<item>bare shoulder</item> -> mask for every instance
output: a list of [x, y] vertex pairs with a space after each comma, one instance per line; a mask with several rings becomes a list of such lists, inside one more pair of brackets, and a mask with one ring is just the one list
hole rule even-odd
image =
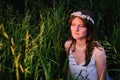
[[97, 43], [97, 46], [94, 47], [93, 54], [100, 56], [101, 55], [106, 55], [104, 48], [99, 42], [95, 42]]
[[72, 42], [72, 40], [67, 40], [64, 45], [65, 48], [69, 47]]
[[102, 61], [103, 59], [105, 62], [106, 56], [106, 55], [105, 51], [103, 47], [95, 47], [94, 50], [93, 54], [95, 55], [95, 58], [97, 61], [100, 60]]
[[64, 44], [64, 46], [67, 53], [68, 51], [68, 50], [72, 42], [72, 40], [67, 40]]
[[104, 55], [102, 56], [106, 55], [105, 51], [103, 47], [95, 47], [94, 49], [94, 53], [92, 53], [99, 56], [102, 55], [100, 56]]

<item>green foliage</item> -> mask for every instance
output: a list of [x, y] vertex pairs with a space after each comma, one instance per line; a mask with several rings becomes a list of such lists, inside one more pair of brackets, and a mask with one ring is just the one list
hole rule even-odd
[[120, 78], [120, 68], [119, 70], [120, 64], [120, 52], [119, 48], [120, 48], [119, 42], [120, 38], [120, 27], [119, 16], [120, 18], [119, 12], [120, 8], [118, 7], [120, 3], [120, 1], [119, 0], [113, 1], [104, 0], [100, 1], [91, 0], [87, 1], [83, 0], [77, 1], [79, 0], [70, 1], [72, 0], [59, 0], [61, 1], [53, 0], [34, 0], [36, 1], [29, 0], [25, 0], [25, 2], [23, 2], [22, 6], [25, 6], [21, 14], [19, 9], [14, 5], [7, 2], [7, 6], [5, 1], [1, 0], [0, 5], [0, 80], [54, 80], [65, 80], [66, 75], [67, 61], [66, 55], [64, 49], [64, 43], [68, 37], [69, 35], [69, 27], [68, 23], [69, 15], [72, 11], [80, 9], [88, 9], [92, 11], [95, 17], [94, 16], [95, 24], [95, 28], [99, 39], [102, 40], [107, 54], [108, 71], [111, 76], [117, 80], [119, 80]]
[[120, 76], [119, 78], [120, 74], [120, 67], [119, 69], [120, 65], [120, 60], [119, 62], [120, 58], [120, 49], [119, 51], [120, 47], [118, 44], [120, 43], [119, 40], [120, 42], [120, 34], [119, 36], [120, 32], [120, 26], [119, 28], [120, 24], [119, 26], [118, 24], [114, 26], [114, 28], [113, 33], [110, 33], [111, 37], [110, 35], [107, 39], [106, 37], [105, 40], [104, 44], [107, 54], [107, 61], [108, 71], [110, 75], [117, 75], [115, 76], [114, 77], [115, 80], [120, 79]]

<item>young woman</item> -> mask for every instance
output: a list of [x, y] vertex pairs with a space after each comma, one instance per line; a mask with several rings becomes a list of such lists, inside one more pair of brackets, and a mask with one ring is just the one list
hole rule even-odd
[[71, 77], [76, 80], [105, 80], [106, 78], [106, 56], [104, 48], [101, 46], [99, 42], [95, 40], [94, 27], [94, 21], [92, 17], [90, 12], [87, 10], [80, 10], [82, 11], [73, 12], [70, 17], [69, 24], [70, 22], [70, 27], [71, 37], [66, 41], [64, 45], [65, 45], [65, 49], [69, 59], [69, 72]]

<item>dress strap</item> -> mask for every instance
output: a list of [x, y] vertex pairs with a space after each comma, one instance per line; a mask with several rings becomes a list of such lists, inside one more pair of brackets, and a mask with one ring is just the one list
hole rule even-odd
[[95, 59], [95, 54], [94, 55], [93, 53], [92, 58]]

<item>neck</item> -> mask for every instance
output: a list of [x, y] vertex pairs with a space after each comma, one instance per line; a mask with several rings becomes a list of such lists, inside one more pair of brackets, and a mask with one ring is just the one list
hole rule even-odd
[[82, 47], [86, 46], [86, 39], [78, 39], [80, 40], [76, 40], [76, 45], [80, 47]]

